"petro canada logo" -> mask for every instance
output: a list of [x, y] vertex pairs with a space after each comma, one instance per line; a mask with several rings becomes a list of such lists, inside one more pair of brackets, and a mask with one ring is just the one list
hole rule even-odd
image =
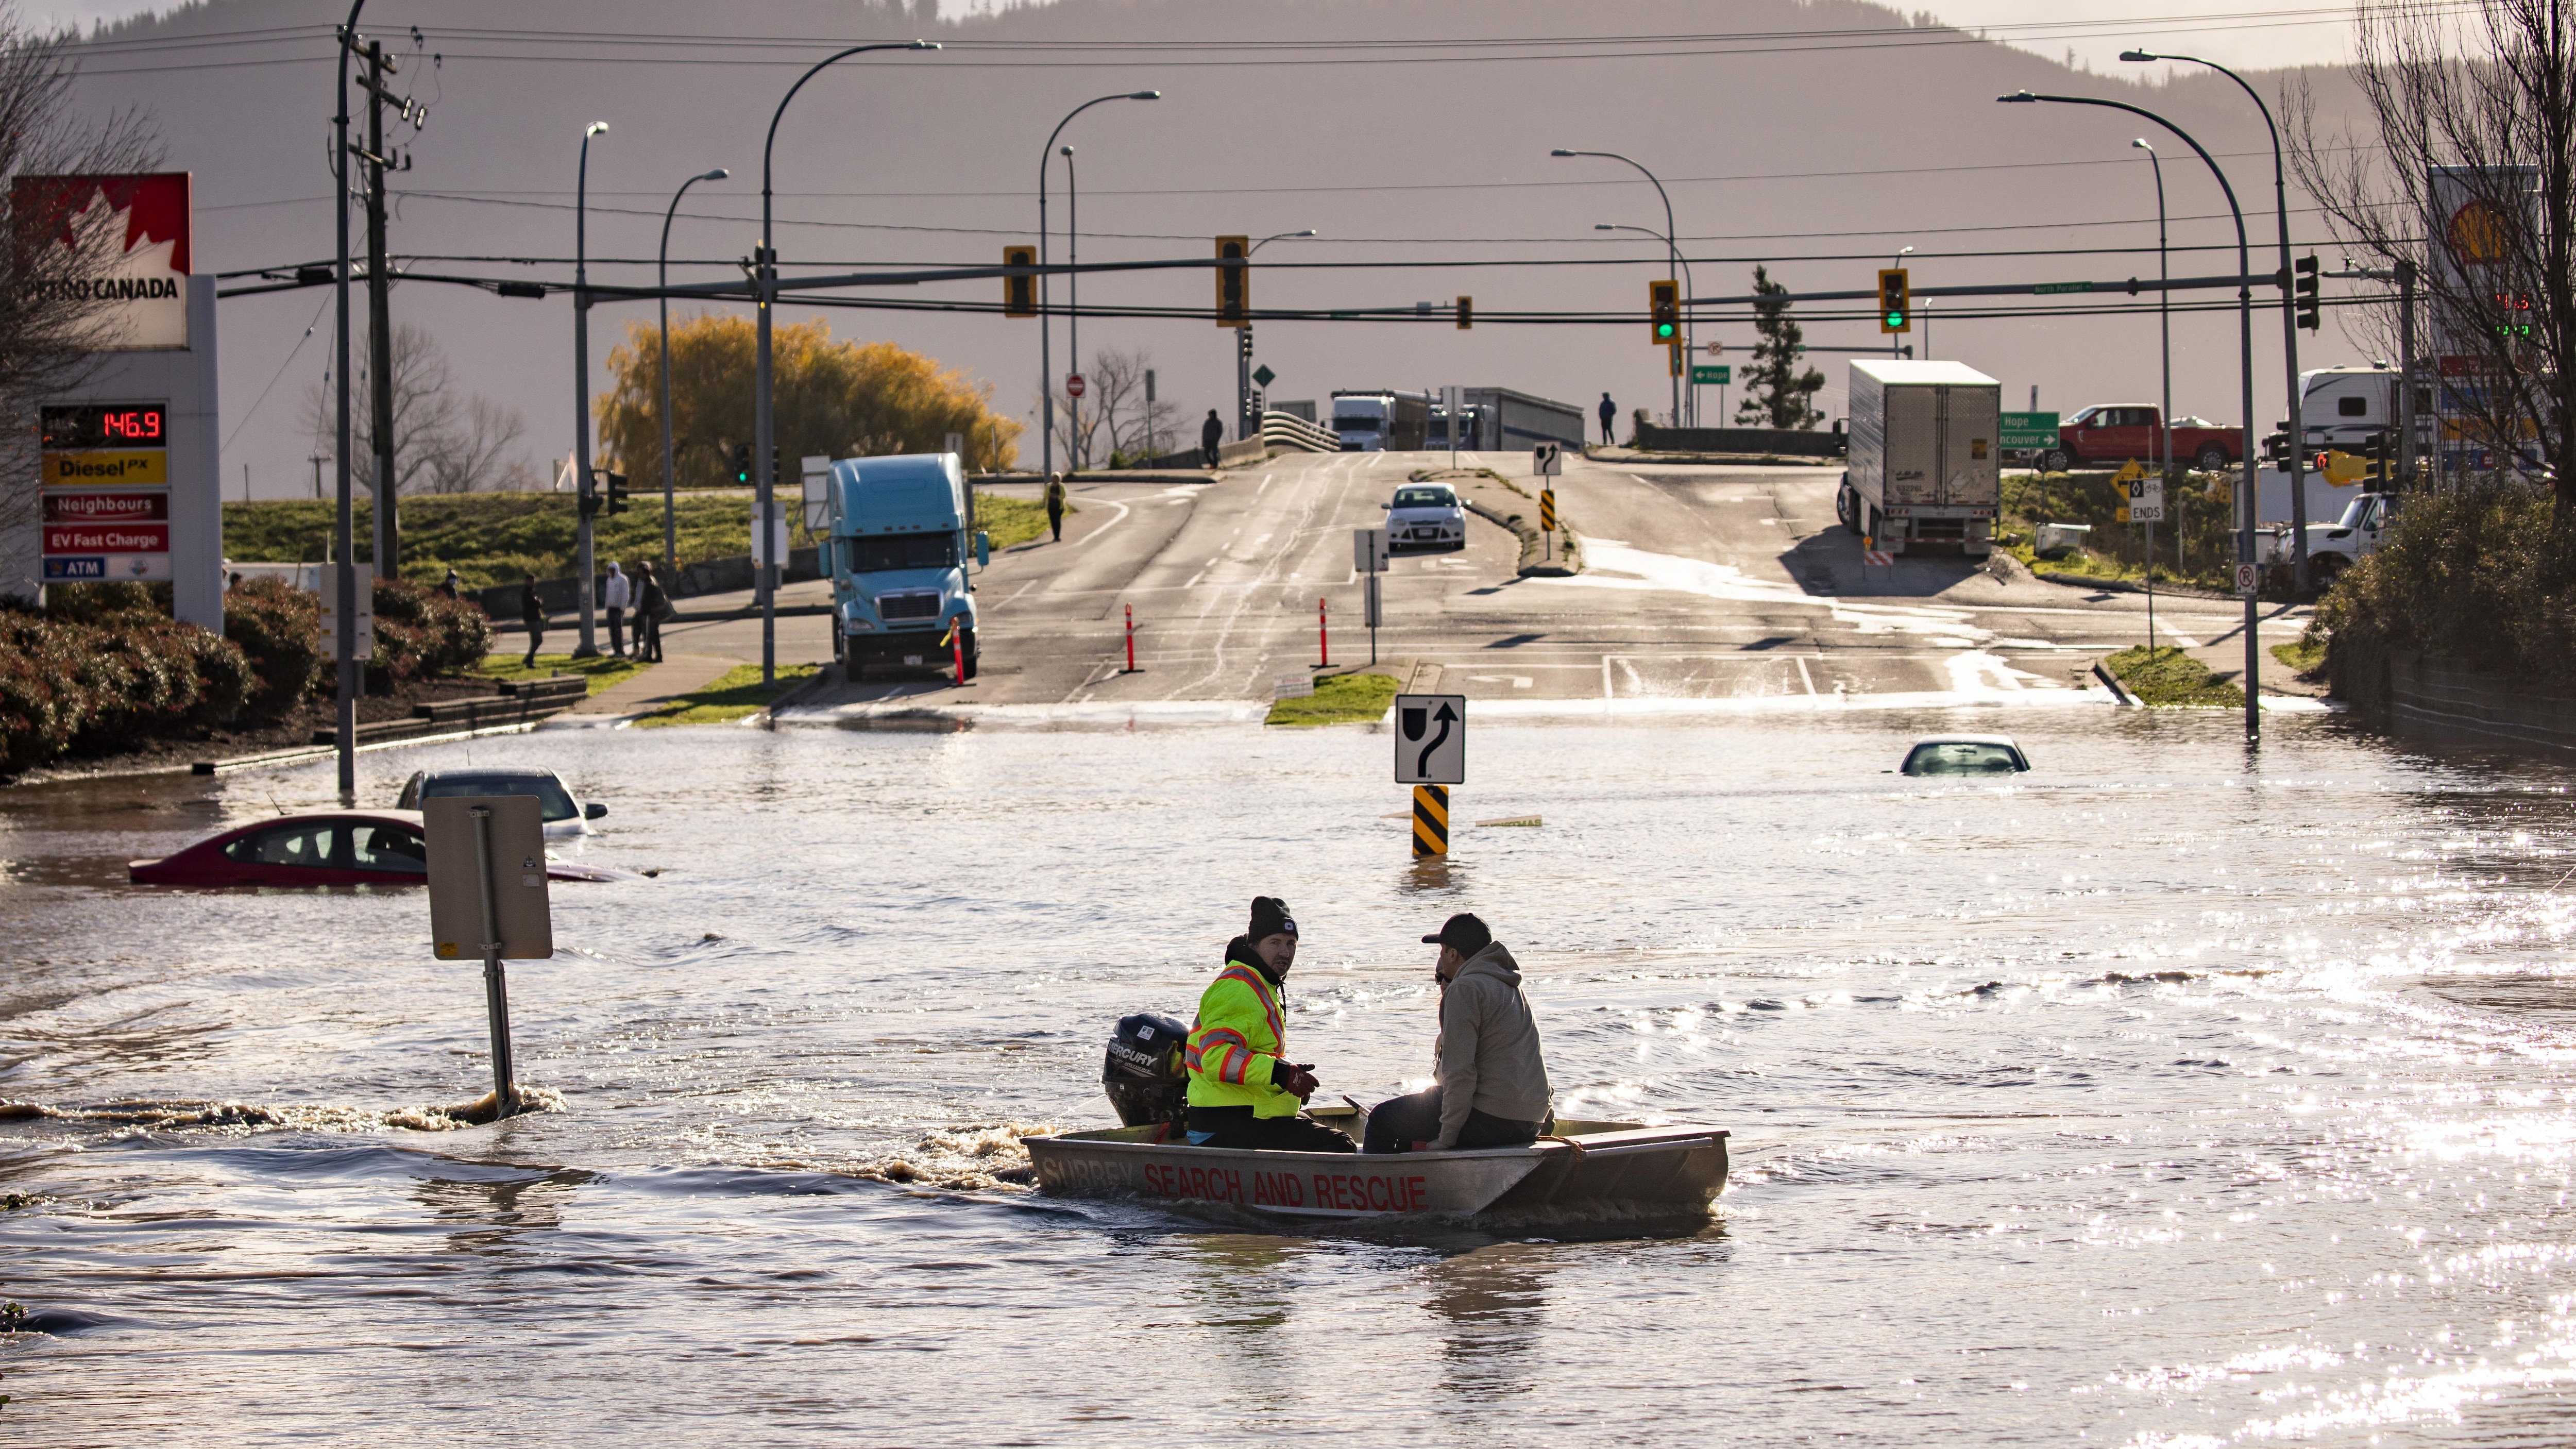
[[12, 180], [12, 206], [21, 217], [43, 218], [37, 234], [47, 245], [81, 258], [81, 264], [37, 269], [57, 275], [37, 285], [43, 294], [74, 299], [93, 323], [92, 351], [171, 350], [188, 347], [186, 279], [191, 273], [192, 206], [189, 172], [82, 176], [22, 176]]

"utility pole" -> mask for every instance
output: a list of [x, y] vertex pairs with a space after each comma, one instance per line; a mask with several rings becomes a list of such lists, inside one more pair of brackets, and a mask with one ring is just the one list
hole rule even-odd
[[383, 134], [383, 113], [388, 97], [383, 78], [395, 71], [380, 41], [371, 41], [366, 50], [367, 70], [363, 84], [370, 96], [366, 163], [369, 284], [370, 367], [374, 371], [370, 430], [373, 474], [373, 553], [377, 578], [399, 577], [399, 530], [394, 461], [394, 393], [387, 257], [386, 156]]
[[[577, 185], [576, 224], [576, 266], [574, 296], [576, 387], [576, 445], [571, 462], [576, 495], [577, 529], [578, 640], [574, 658], [597, 657], [594, 617], [596, 592], [593, 517], [594, 508], [590, 435], [587, 318], [590, 302], [586, 281], [586, 189], [588, 148], [592, 138], [609, 130], [608, 122], [600, 121], [588, 124], [582, 139]], [[767, 359], [766, 305], [767, 293], [763, 293], [762, 361]], [[767, 500], [767, 483], [762, 484], [763, 503]], [[760, 419], [765, 433], [765, 412]]]
[[316, 453], [308, 458], [314, 467], [314, 496], [317, 501], [323, 497], [322, 478], [321, 472], [323, 464], [330, 460], [327, 454]]

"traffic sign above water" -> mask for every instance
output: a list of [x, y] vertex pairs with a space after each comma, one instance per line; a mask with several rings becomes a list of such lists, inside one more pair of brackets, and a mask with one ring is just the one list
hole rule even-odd
[[1275, 380], [1276, 374], [1266, 364], [1258, 367], [1252, 374], [1253, 380], [1259, 385], [1266, 388]]
[[1395, 701], [1395, 783], [1454, 785], [1464, 782], [1466, 698], [1462, 695], [1398, 695]]

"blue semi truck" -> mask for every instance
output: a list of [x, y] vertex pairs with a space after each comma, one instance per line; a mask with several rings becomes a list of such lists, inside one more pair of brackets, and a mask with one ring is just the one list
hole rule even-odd
[[[960, 647], [966, 678], [977, 672], [977, 615], [969, 566], [989, 563], [989, 537], [973, 528], [971, 500], [959, 456], [941, 453], [847, 459], [833, 463], [824, 504], [827, 564], [833, 584], [837, 658], [854, 681], [869, 663], [946, 668]], [[952, 627], [961, 632], [954, 645], [947, 640]]]

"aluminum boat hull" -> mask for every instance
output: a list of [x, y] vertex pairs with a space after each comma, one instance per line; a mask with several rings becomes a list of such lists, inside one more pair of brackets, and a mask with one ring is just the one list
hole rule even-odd
[[[1039, 1190], [1071, 1197], [1120, 1197], [1239, 1208], [1296, 1217], [1359, 1218], [1413, 1214], [1444, 1215], [1616, 1211], [1649, 1214], [1703, 1213], [1724, 1187], [1728, 1169], [1727, 1132], [1699, 1127], [1642, 1128], [1620, 1123], [1560, 1122], [1557, 1136], [1522, 1147], [1381, 1155], [1230, 1150], [1163, 1141], [1164, 1128], [1144, 1126], [1026, 1138]], [[1358, 1136], [1357, 1113], [1310, 1113], [1319, 1120]]]

